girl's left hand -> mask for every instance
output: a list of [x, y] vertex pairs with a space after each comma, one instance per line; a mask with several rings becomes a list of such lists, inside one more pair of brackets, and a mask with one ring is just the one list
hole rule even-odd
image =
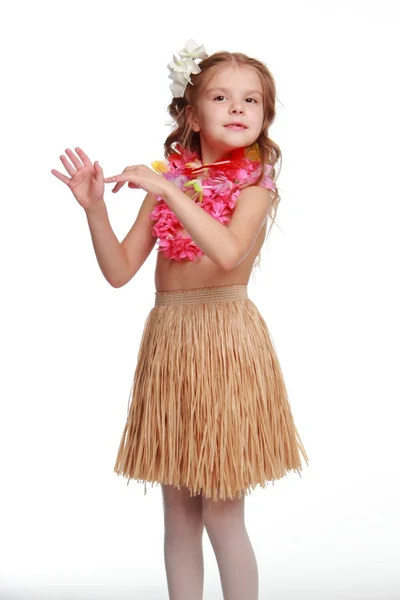
[[112, 190], [113, 194], [120, 190], [127, 181], [128, 183], [128, 187], [133, 188], [143, 189], [154, 196], [164, 196], [166, 192], [167, 186], [170, 182], [150, 169], [150, 168], [145, 165], [127, 166], [121, 174], [111, 177], [104, 178], [104, 183], [112, 183], [117, 182]]

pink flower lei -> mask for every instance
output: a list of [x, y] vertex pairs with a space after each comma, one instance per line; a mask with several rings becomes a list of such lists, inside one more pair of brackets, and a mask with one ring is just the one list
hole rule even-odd
[[[251, 185], [258, 179], [261, 169], [257, 143], [246, 154], [244, 149], [238, 149], [233, 152], [230, 159], [208, 164], [202, 164], [197, 153], [186, 150], [177, 144], [175, 153], [170, 155], [166, 161], [156, 161], [152, 163], [153, 169], [168, 180], [173, 181], [178, 188], [184, 191], [192, 189], [194, 193], [191, 199], [214, 218], [223, 224], [228, 223], [231, 219], [240, 190], [245, 186]], [[190, 236], [184, 237], [177, 230], [183, 226], [161, 196], [157, 196], [158, 203], [149, 215], [149, 219], [157, 221], [152, 229], [152, 234], [159, 238], [159, 250], [167, 259], [179, 261], [186, 259], [192, 261], [205, 254]], [[272, 167], [266, 163], [262, 180], [257, 184], [269, 189], [276, 189], [275, 183], [269, 176]]]

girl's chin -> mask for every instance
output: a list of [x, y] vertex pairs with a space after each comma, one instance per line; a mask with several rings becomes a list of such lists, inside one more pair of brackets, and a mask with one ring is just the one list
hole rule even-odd
[[236, 137], [236, 138], [232, 136], [232, 138], [227, 140], [217, 140], [209, 145], [214, 148], [219, 148], [226, 151], [235, 149], [236, 148], [244, 147], [248, 146], [252, 144], [252, 141], [248, 138], [240, 135]]

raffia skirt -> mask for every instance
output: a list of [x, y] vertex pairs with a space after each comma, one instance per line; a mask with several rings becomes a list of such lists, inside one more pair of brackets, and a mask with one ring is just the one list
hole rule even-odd
[[129, 396], [127, 417], [114, 469], [117, 474], [144, 483], [149, 482], [188, 487], [191, 496], [202, 494], [213, 501], [240, 498], [258, 485], [265, 487], [266, 483], [282, 478], [289, 471], [301, 472], [300, 452], [308, 465], [308, 458], [295, 426], [280, 365], [267, 325], [254, 303], [249, 299], [246, 284], [155, 292], [155, 304], [146, 319], [139, 348], [133, 381]]

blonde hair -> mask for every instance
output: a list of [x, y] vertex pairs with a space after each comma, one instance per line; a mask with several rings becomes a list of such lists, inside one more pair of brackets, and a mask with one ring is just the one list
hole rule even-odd
[[[274, 78], [265, 64], [242, 53], [221, 51], [211, 55], [199, 63], [202, 72], [191, 76], [192, 85], [188, 84], [182, 97], [174, 97], [168, 107], [168, 112], [172, 119], [171, 124], [174, 128], [164, 142], [164, 153], [166, 158], [175, 152], [174, 146], [179, 143], [183, 148], [196, 152], [201, 157], [201, 147], [199, 133], [192, 130], [188, 120], [186, 110], [188, 106], [195, 106], [207, 83], [218, 70], [227, 66], [242, 66], [254, 68], [259, 75], [263, 91], [264, 117], [262, 129], [256, 141], [258, 145], [261, 163], [271, 165], [270, 177], [274, 180], [275, 184], [280, 172], [276, 173], [275, 167], [279, 160], [281, 165], [281, 151], [279, 147], [268, 135], [269, 128], [275, 119], [276, 113], [275, 103], [276, 99], [276, 86]], [[268, 234], [275, 221], [278, 205], [281, 199], [277, 186], [275, 190], [271, 190], [272, 198], [270, 213], [272, 220]], [[261, 266], [261, 250], [253, 266]], [[262, 172], [259, 178], [254, 185], [260, 182], [262, 178]]]

